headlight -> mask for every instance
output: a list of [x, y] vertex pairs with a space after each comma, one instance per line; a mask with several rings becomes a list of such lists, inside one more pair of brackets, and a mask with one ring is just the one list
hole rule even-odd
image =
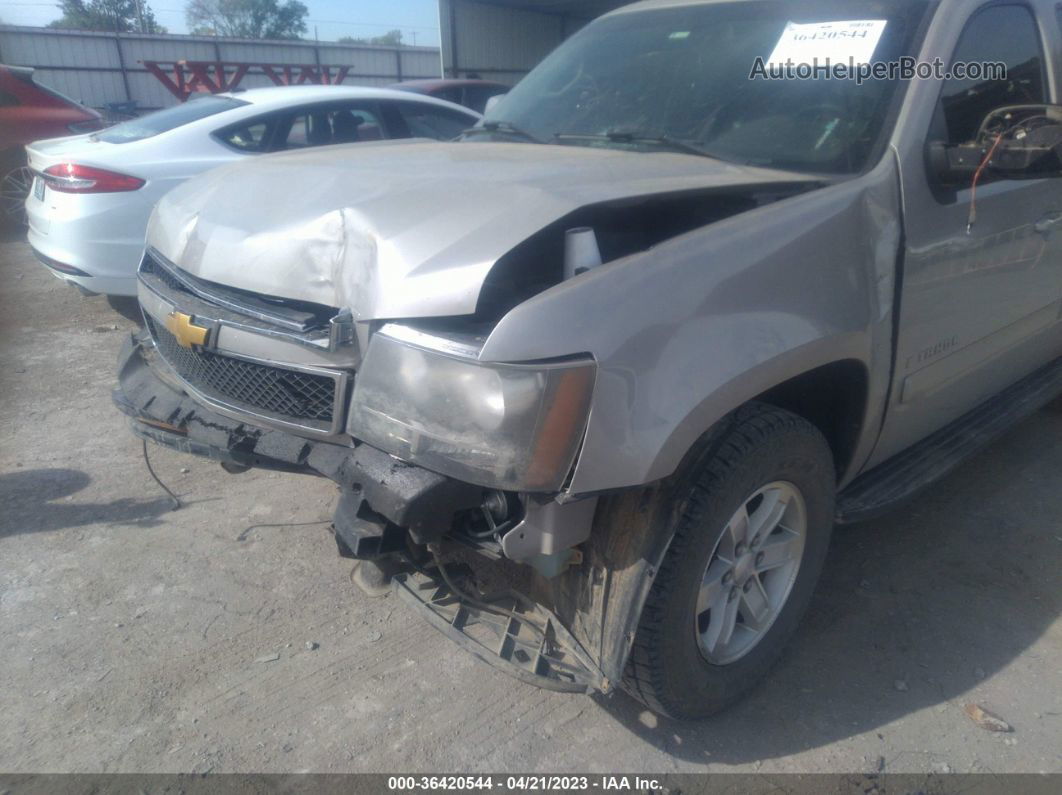
[[496, 489], [526, 491], [554, 491], [560, 489], [572, 464], [585, 427], [596, 370], [592, 362], [525, 365], [487, 364], [402, 342], [384, 331], [374, 335], [356, 378], [348, 424], [349, 434], [401, 459], [465, 481]]

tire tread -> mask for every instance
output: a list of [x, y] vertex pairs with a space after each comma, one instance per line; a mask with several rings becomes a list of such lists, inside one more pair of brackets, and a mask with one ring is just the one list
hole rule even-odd
[[661, 634], [665, 625], [662, 616], [671, 589], [676, 587], [677, 577], [675, 571], [682, 559], [682, 551], [689, 545], [692, 535], [699, 530], [698, 519], [705, 509], [706, 502], [741, 465], [744, 458], [752, 451], [784, 433], [808, 433], [824, 444], [820, 433], [813, 425], [795, 414], [761, 403], [751, 403], [739, 409], [727, 418], [707, 456], [707, 463], [697, 475], [677, 523], [677, 528], [643, 609], [624, 674], [625, 689], [656, 713], [667, 715], [671, 712], [661, 698], [662, 684], [658, 677], [665, 667], [660, 657], [662, 647]]

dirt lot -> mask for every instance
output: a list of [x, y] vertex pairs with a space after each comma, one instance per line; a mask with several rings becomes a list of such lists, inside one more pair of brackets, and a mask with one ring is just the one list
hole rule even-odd
[[[657, 719], [622, 694], [598, 699], [549, 693], [518, 683], [466, 655], [389, 597], [369, 599], [349, 583], [350, 564], [338, 558], [326, 524], [246, 530], [252, 524], [328, 520], [335, 495], [329, 481], [257, 472], [231, 477], [210, 463], [155, 449], [150, 452], [158, 472], [186, 503], [175, 513], [146, 472], [139, 446], [110, 402], [115, 356], [132, 323], [99, 298], [84, 298], [43, 271], [21, 240], [0, 242], [0, 634], [0, 771], [543, 771], [626, 772], [719, 771], [1062, 771], [1062, 413], [1044, 412], [1029, 420], [909, 507], [885, 520], [837, 532], [826, 576], [802, 633], [769, 682], [729, 713], [699, 725], [679, 725]], [[1013, 734], [993, 734], [975, 726], [962, 711], [970, 700], [983, 704], [1013, 724]]]

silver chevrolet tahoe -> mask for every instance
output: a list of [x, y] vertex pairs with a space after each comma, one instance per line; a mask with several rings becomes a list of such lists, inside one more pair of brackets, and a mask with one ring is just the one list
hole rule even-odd
[[[472, 653], [526, 681], [562, 691], [625, 690], [661, 714], [694, 719], [723, 708], [765, 676], [802, 618], [822, 568], [833, 525], [869, 519], [927, 486], [1001, 431], [1062, 393], [1062, 18], [1055, 0], [650, 1], [611, 12], [572, 36], [454, 143], [387, 142], [287, 152], [215, 170], [168, 193], [154, 211], [138, 281], [146, 328], [123, 349], [115, 398], [138, 437], [219, 461], [230, 473], [260, 467], [325, 476], [339, 487], [333, 535], [368, 589], [386, 587]], [[936, 63], [942, 70], [908, 79], [888, 65]], [[796, 73], [813, 61], [843, 63], [849, 71]], [[862, 67], [879, 64], [879, 75], [855, 80]]]

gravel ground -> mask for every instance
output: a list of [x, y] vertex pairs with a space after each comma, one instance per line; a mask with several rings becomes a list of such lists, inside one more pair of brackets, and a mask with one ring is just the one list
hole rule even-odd
[[[825, 576], [803, 630], [769, 681], [738, 706], [709, 722], [679, 725], [657, 718], [620, 693], [605, 699], [549, 693], [518, 683], [466, 655], [389, 596], [371, 600], [349, 583], [350, 563], [338, 558], [326, 525], [336, 496], [329, 481], [254, 471], [234, 477], [205, 461], [153, 448], [151, 458], [161, 476], [186, 504], [175, 513], [145, 470], [139, 446], [110, 402], [115, 356], [133, 322], [100, 298], [84, 298], [36, 265], [25, 242], [9, 236], [0, 246], [0, 626], [5, 648], [0, 668], [0, 772], [352, 771], [816, 772], [1062, 772], [1062, 444], [1062, 413], [1038, 413], [907, 508], [883, 520], [838, 531]], [[963, 712], [974, 701], [1008, 720], [1015, 731], [999, 734], [977, 727]], [[289, 522], [293, 527], [247, 527]]]

